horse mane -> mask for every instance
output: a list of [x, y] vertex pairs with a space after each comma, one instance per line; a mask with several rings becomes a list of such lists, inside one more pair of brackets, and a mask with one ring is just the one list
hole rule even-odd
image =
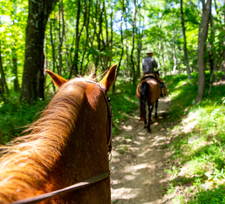
[[[24, 133], [25, 135], [14, 139], [11, 143], [0, 147], [2, 156], [0, 159], [0, 202], [3, 198], [8, 202], [14, 201], [9, 199], [18, 199], [19, 197], [23, 197], [27, 194], [26, 189], [35, 190], [33, 195], [37, 195], [37, 188], [40, 192], [44, 184], [47, 180], [48, 174], [60, 157], [61, 153], [67, 142], [72, 132], [75, 131], [75, 125], [79, 112], [82, 111], [82, 102], [84, 99], [86, 86], [85, 79], [80, 78], [76, 78], [69, 81], [60, 87], [58, 91], [49, 104], [42, 113], [40, 118], [29, 127]], [[14, 198], [8, 198], [10, 195], [14, 195]], [[18, 188], [20, 192], [18, 196]]]

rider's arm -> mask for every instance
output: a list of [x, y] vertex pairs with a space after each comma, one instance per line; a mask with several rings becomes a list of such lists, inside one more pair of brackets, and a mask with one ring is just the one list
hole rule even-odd
[[158, 68], [158, 64], [156, 62], [154, 58], [152, 62], [153, 66], [153, 67]]

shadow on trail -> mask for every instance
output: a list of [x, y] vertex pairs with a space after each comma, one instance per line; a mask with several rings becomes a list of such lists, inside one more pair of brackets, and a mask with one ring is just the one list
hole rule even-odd
[[163, 191], [167, 182], [164, 170], [166, 169], [168, 158], [166, 147], [169, 142], [169, 138], [167, 136], [169, 127], [168, 126], [167, 120], [169, 108], [169, 101], [164, 99], [159, 101], [158, 119], [153, 119], [152, 132], [148, 133], [143, 123], [139, 123], [138, 111], [135, 112], [125, 124], [121, 126], [122, 130], [120, 134], [113, 139], [113, 157], [110, 163], [111, 175], [111, 191], [112, 203], [124, 204], [128, 203], [133, 204], [141, 203], [145, 204], [150, 203], [163, 203]]

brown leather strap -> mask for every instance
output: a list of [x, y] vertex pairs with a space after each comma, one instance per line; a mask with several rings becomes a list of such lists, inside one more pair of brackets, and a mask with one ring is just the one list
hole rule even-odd
[[35, 204], [52, 197], [55, 196], [68, 192], [81, 188], [85, 187], [102, 180], [110, 176], [110, 171], [108, 171], [106, 172], [101, 174], [90, 178], [86, 180], [62, 189], [58, 190], [48, 193], [37, 196], [30, 198], [19, 201], [17, 201], [10, 204]]
[[103, 94], [105, 101], [105, 102], [107, 106], [108, 113], [109, 123], [109, 135], [107, 144], [108, 146], [108, 151], [111, 152], [111, 147], [112, 149], [111, 145], [112, 133], [112, 119], [113, 115], [112, 115], [109, 102], [105, 94], [105, 90], [96, 82], [88, 80], [86, 80], [87, 82], [95, 84], [100, 88]]

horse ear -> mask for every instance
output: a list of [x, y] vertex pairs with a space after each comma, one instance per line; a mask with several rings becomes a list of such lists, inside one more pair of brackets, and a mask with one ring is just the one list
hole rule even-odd
[[116, 64], [112, 65], [112, 66], [104, 77], [100, 82], [100, 84], [104, 89], [105, 87], [106, 92], [109, 91], [110, 88], [115, 80], [116, 76], [116, 70], [117, 64]]
[[58, 88], [62, 86], [66, 81], [67, 83], [67, 80], [57, 74], [56, 74], [53, 72], [47, 69], [44, 70], [49, 74], [52, 79], [54, 83]]

